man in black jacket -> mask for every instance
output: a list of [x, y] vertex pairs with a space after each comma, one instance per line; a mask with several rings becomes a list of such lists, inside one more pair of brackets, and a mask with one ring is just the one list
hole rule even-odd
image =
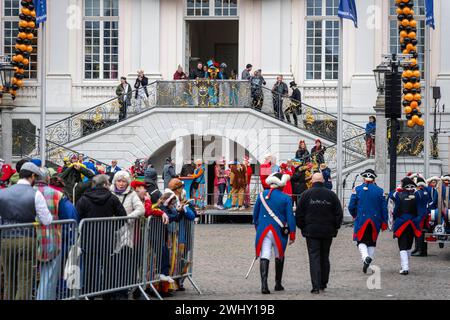
[[320, 290], [325, 290], [328, 284], [330, 269], [329, 255], [332, 242], [332, 238], [336, 236], [343, 219], [343, 213], [341, 204], [336, 194], [325, 187], [323, 177], [321, 173], [315, 173], [312, 177], [312, 188], [303, 193], [296, 211], [296, 224], [302, 230], [302, 235], [306, 238], [310, 264], [310, 271], [312, 286], [313, 288], [311, 293], [318, 294]]
[[111, 217], [116, 216], [125, 216], [127, 215], [125, 210], [119, 199], [109, 191], [109, 176], [105, 175], [98, 175], [93, 178], [92, 188], [83, 194], [83, 195], [76, 204], [77, 213], [79, 213], [80, 219], [89, 218]]

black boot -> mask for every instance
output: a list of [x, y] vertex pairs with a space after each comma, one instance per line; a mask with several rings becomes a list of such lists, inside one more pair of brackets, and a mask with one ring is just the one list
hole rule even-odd
[[268, 280], [269, 264], [270, 261], [267, 259], [260, 259], [260, 264], [261, 284], [261, 290], [262, 294], [270, 294], [267, 281]]
[[418, 249], [416, 252], [412, 252], [411, 255], [414, 256], [427, 256], [427, 245], [424, 240], [424, 234], [422, 234], [421, 237], [416, 238], [416, 243], [418, 247]]
[[419, 237], [415, 237], [415, 247], [413, 251], [412, 250], [411, 255], [416, 256], [416, 252], [417, 254], [420, 250], [420, 239]]
[[275, 291], [283, 291], [284, 289], [284, 287], [282, 285], [282, 277], [284, 265], [284, 258], [279, 258], [281, 259], [276, 258], [275, 261], [275, 269], [276, 273], [275, 278]]

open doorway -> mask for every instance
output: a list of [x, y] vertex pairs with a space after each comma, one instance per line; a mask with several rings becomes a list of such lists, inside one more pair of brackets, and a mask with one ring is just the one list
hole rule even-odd
[[225, 62], [228, 66], [226, 72], [228, 77], [232, 69], [238, 71], [238, 54], [239, 24], [239, 20], [186, 20], [186, 29], [187, 33], [186, 37], [186, 63], [189, 70], [196, 68], [198, 61], [205, 63], [212, 58], [219, 63]]

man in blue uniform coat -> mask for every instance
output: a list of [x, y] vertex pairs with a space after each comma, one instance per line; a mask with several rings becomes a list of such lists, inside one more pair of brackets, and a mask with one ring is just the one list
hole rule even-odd
[[438, 199], [438, 193], [435, 188], [439, 179], [438, 177], [433, 177], [425, 181], [424, 177], [419, 174], [413, 175], [413, 179], [417, 186], [417, 191], [420, 197], [420, 204], [426, 212], [425, 216], [424, 216], [420, 226], [423, 234], [419, 237], [415, 237], [415, 249], [411, 252], [411, 256], [427, 256], [427, 244], [424, 240], [425, 233], [428, 229], [428, 216], [431, 211], [437, 209]]
[[269, 266], [271, 255], [272, 247], [274, 248], [275, 258], [275, 269], [276, 273], [275, 278], [275, 291], [280, 291], [284, 290], [282, 283], [282, 276], [284, 264], [284, 255], [288, 242], [290, 244], [294, 243], [296, 230], [295, 219], [293, 214], [291, 197], [283, 193], [282, 190], [291, 177], [288, 175], [276, 172], [268, 176], [265, 182], [271, 189], [264, 190], [258, 197], [255, 204], [253, 214], [253, 223], [256, 229], [256, 238], [255, 242], [256, 256], [260, 258], [261, 290], [263, 294], [270, 294], [267, 282]]
[[411, 250], [415, 236], [420, 237], [422, 233], [421, 226], [422, 220], [426, 214], [426, 211], [421, 203], [422, 202], [420, 193], [416, 189], [416, 183], [409, 177], [405, 177], [402, 181], [402, 189], [394, 193], [392, 197], [394, 201], [394, 209], [393, 211], [394, 223], [393, 227], [394, 237], [398, 239], [398, 244], [400, 252], [401, 266], [400, 274], [405, 275], [409, 274], [409, 258], [411, 254]]
[[354, 231], [353, 240], [357, 242], [357, 245], [360, 252], [363, 263], [363, 272], [367, 274], [367, 270], [374, 257], [376, 244], [380, 229], [387, 230], [388, 217], [387, 204], [383, 189], [379, 187], [374, 183], [377, 176], [373, 169], [367, 169], [360, 175], [364, 179], [364, 183], [356, 187], [353, 191], [348, 208], [350, 213], [354, 219]]

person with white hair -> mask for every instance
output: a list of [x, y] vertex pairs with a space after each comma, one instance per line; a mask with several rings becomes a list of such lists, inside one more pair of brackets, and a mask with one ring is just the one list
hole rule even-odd
[[255, 249], [256, 257], [260, 259], [261, 290], [262, 294], [270, 294], [267, 281], [268, 277], [270, 259], [273, 247], [275, 256], [275, 291], [283, 291], [282, 278], [284, 263], [285, 251], [288, 244], [294, 244], [296, 235], [295, 220], [292, 209], [292, 201], [291, 197], [283, 193], [282, 190], [291, 177], [288, 175], [284, 175], [280, 173], [275, 173], [266, 178], [266, 183], [270, 187], [259, 194], [254, 207], [253, 214], [253, 223], [256, 229]]
[[363, 272], [366, 273], [370, 264], [374, 258], [375, 249], [380, 230], [386, 230], [388, 225], [388, 217], [387, 202], [384, 194], [384, 190], [375, 184], [375, 180], [377, 176], [373, 169], [368, 169], [359, 175], [363, 178], [363, 183], [352, 190], [351, 198], [348, 207], [350, 213], [354, 219], [354, 229], [353, 240], [357, 242], [357, 246], [360, 252], [363, 264]]

